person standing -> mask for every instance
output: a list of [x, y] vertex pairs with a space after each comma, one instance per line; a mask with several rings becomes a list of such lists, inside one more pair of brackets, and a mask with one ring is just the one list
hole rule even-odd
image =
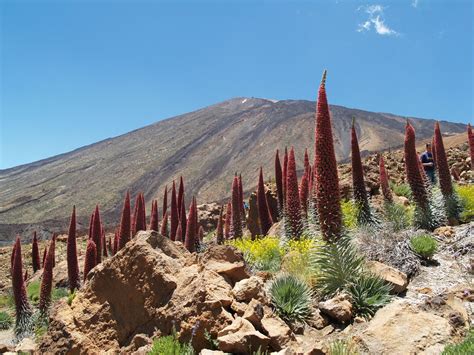
[[425, 152], [420, 156], [420, 160], [421, 162], [425, 172], [431, 183], [434, 184], [435, 182], [435, 169], [433, 156], [431, 144], [427, 142]]

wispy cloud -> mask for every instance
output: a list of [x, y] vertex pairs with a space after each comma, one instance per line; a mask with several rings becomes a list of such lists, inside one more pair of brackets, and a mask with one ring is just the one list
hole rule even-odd
[[412, 0], [411, 6], [415, 8], [417, 8], [419, 3], [419, 0]]
[[384, 15], [384, 7], [380, 5], [371, 5], [369, 6], [360, 6], [356, 11], [363, 11], [368, 14], [368, 18], [363, 22], [358, 24], [357, 32], [361, 32], [370, 31], [372, 28], [377, 34], [385, 36], [395, 35], [399, 35], [399, 33], [393, 29], [388, 26], [385, 22]]

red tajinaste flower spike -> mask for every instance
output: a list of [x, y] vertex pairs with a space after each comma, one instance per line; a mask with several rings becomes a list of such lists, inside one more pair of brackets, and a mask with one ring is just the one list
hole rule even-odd
[[139, 194], [138, 194], [135, 199], [134, 205], [134, 209], [131, 221], [131, 238], [134, 238], [136, 234], [137, 230], [136, 229], [136, 225], [138, 217], [138, 201], [140, 197]]
[[92, 213], [90, 219], [89, 228], [88, 237], [89, 239], [92, 238], [93, 233], [94, 217], [94, 213]]
[[145, 231], [146, 229], [146, 208], [144, 194], [140, 192], [140, 195], [138, 207], [137, 219], [136, 224], [136, 234], [140, 231]]
[[310, 168], [309, 158], [307, 148], [305, 148], [304, 159], [304, 175], [305, 173], [308, 177], [309, 176], [309, 172]]
[[40, 292], [39, 307], [40, 314], [45, 315], [48, 313], [49, 308], [51, 304], [51, 297], [53, 277], [53, 258], [54, 252], [50, 245], [50, 248], [47, 254], [45, 266], [43, 272]]
[[91, 238], [90, 240], [89, 238], [87, 245], [85, 258], [84, 267], [84, 280], [86, 280], [87, 276], [92, 269], [96, 266], [97, 254], [97, 250], [96, 245]]
[[225, 239], [230, 239], [231, 235], [231, 229], [232, 213], [232, 209], [231, 202], [229, 202], [227, 203], [226, 212], [224, 229], [224, 233]]
[[163, 207], [162, 214], [163, 219], [167, 211], [167, 186], [165, 186], [163, 197], [163, 204], [162, 209]]
[[223, 213], [224, 207], [222, 204], [220, 211], [218, 222], [217, 224], [216, 235], [217, 244], [223, 244], [224, 240], [224, 230]]
[[242, 233], [241, 210], [240, 203], [239, 186], [238, 177], [234, 176], [232, 188], [232, 216], [231, 231], [231, 235], [234, 239], [242, 237]]
[[296, 168], [295, 156], [293, 147], [291, 148], [288, 159], [287, 182], [286, 201], [285, 216], [286, 216], [289, 229], [290, 237], [294, 239], [299, 239], [302, 233], [303, 225], [302, 227], [301, 212], [301, 207], [299, 197], [299, 192]]
[[158, 232], [159, 216], [158, 208], [158, 204], [156, 200], [155, 199], [152, 203], [152, 207], [150, 221], [150, 230], [153, 230]]
[[75, 206], [73, 206], [68, 235], [67, 244], [67, 256], [68, 276], [69, 288], [71, 293], [80, 287], [80, 281], [78, 260], [77, 255], [76, 232], [76, 213]]
[[[312, 198], [313, 186], [313, 173], [311, 165], [309, 167], [308, 176], [307, 174], [308, 182], [308, 200], [311, 196]], [[308, 202], [309, 204], [309, 201]]]
[[[178, 190], [177, 201], [177, 206], [179, 218], [181, 218], [182, 207], [182, 203], [184, 203], [184, 185], [183, 178], [184, 177], [180, 176], [180, 181]], [[183, 230], [185, 230], [184, 228]], [[185, 208], [184, 209], [185, 211]]]
[[105, 233], [105, 229], [102, 234], [101, 242], [102, 246], [102, 253], [104, 258], [106, 258], [108, 257], [107, 248], [107, 243]]
[[244, 203], [243, 205], [244, 199], [243, 190], [242, 177], [240, 173], [238, 182], [239, 186], [239, 204], [241, 208], [241, 221], [244, 225], [245, 223], [245, 212]]
[[163, 237], [165, 237], [169, 238], [168, 231], [168, 226], [167, 228], [168, 222], [168, 212], [164, 212], [166, 213], [164, 214], [161, 226], [160, 233]]
[[34, 231], [32, 245], [32, 261], [33, 271], [36, 272], [37, 270], [41, 269], [40, 258], [39, 249], [36, 231]]
[[182, 199], [180, 206], [181, 210], [179, 214], [180, 215], [180, 219], [179, 223], [181, 226], [181, 232], [182, 238], [181, 240], [183, 241], [186, 234], [187, 223], [185, 205], [184, 196], [183, 194]]
[[437, 169], [436, 158], [436, 149], [435, 136], [433, 136], [432, 139], [431, 144], [432, 150], [432, 154], [433, 162], [435, 169]]
[[370, 215], [370, 208], [369, 204], [367, 191], [365, 185], [364, 175], [360, 152], [356, 130], [355, 125], [355, 121], [353, 118], [351, 132], [352, 171], [353, 191], [354, 199], [363, 213], [364, 211], [367, 217]]
[[389, 185], [389, 179], [388, 174], [385, 167], [383, 155], [380, 155], [379, 162], [379, 173], [380, 185], [384, 199], [388, 202], [393, 202], [393, 197], [392, 192]]
[[468, 141], [470, 153], [471, 163], [471, 168], [474, 169], [474, 134], [472, 131], [471, 125], [469, 123], [468, 125], [467, 131], [468, 133]]
[[175, 237], [175, 241], [183, 242], [182, 228], [181, 223], [181, 219], [179, 224], [178, 222], [178, 226], [177, 228]]
[[264, 182], [263, 175], [263, 170], [260, 166], [260, 171], [258, 184], [257, 195], [257, 204], [258, 214], [262, 235], [267, 235], [268, 231], [271, 227], [273, 223], [271, 215], [269, 211], [267, 200], [265, 192]]
[[450, 197], [453, 193], [453, 189], [450, 171], [445, 150], [442, 136], [438, 120], [435, 124], [435, 140], [434, 151], [436, 155], [435, 159], [437, 163], [438, 172], [440, 188], [442, 193], [445, 197]]
[[325, 87], [326, 75], [326, 71], [324, 71], [322, 80], [319, 88], [316, 117], [315, 140], [315, 160], [313, 169], [315, 170], [315, 181], [314, 181], [316, 202], [321, 229], [324, 240], [329, 241], [337, 240], [341, 236], [342, 226], [342, 213], [340, 203], [339, 183], [336, 158], [334, 148], [332, 128], [329, 107], [327, 100]]
[[173, 242], [174, 241], [176, 237], [176, 231], [178, 226], [179, 220], [179, 212], [177, 208], [177, 203], [176, 190], [175, 183], [173, 180], [171, 199], [171, 204], [170, 211], [171, 209], [170, 222], [170, 238]]
[[413, 197], [418, 206], [424, 209], [428, 207], [428, 194], [426, 188], [425, 181], [420, 170], [420, 166], [421, 164], [416, 151], [415, 133], [414, 129], [408, 121], [407, 121], [405, 133], [404, 153], [405, 159], [405, 167], [407, 176], [407, 180], [412, 190]]
[[279, 155], [279, 151], [277, 148], [275, 156], [275, 176], [277, 191], [278, 202], [280, 211], [284, 210], [283, 209], [283, 205], [284, 201], [283, 200], [283, 183], [282, 170]]
[[196, 250], [196, 222], [195, 218], [196, 214], [195, 208], [196, 210], [196, 203], [194, 197], [190, 207], [188, 216], [187, 225], [184, 245], [189, 252], [195, 252]]
[[286, 203], [287, 179], [287, 175], [288, 163], [288, 156], [287, 147], [285, 147], [285, 150], [283, 164], [283, 193], [284, 207]]
[[130, 196], [129, 191], [127, 191], [122, 212], [121, 219], [119, 236], [118, 241], [118, 248], [116, 252], [123, 248], [130, 239], [131, 237], [131, 220], [130, 222], [131, 215], [130, 200]]
[[28, 277], [28, 270], [25, 270], [24, 279], [25, 283], [27, 281]]
[[307, 216], [308, 208], [309, 187], [308, 178], [309, 168], [303, 175], [301, 179], [301, 181], [299, 189], [299, 196], [302, 210], [305, 216]]
[[44, 268], [45, 263], [46, 259], [47, 249], [45, 246], [43, 253], [42, 262], [42, 267]]
[[20, 332], [22, 327], [30, 316], [32, 315], [32, 310], [30, 305], [28, 301], [25, 284], [23, 276], [22, 263], [21, 243], [19, 235], [16, 239], [14, 247], [12, 251], [13, 256], [12, 277], [12, 286], [14, 299], [15, 303], [16, 317], [16, 329]]
[[92, 233], [92, 239], [96, 245], [97, 253], [96, 258], [97, 256], [96, 264], [99, 264], [101, 261], [101, 252], [102, 252], [101, 248], [102, 226], [99, 209], [98, 205], [97, 204], [94, 213]]
[[[13, 245], [12, 249], [11, 258], [11, 263], [10, 267], [11, 265], [11, 269], [10, 271], [12, 272], [14, 264], [15, 253], [16, 243], [16, 241]], [[18, 238], [19, 238], [18, 234], [17, 237]]]
[[50, 245], [48, 252], [51, 252], [53, 256], [53, 269], [55, 266], [55, 260], [56, 262], [55, 255], [55, 251], [56, 235], [57, 234], [53, 233]]

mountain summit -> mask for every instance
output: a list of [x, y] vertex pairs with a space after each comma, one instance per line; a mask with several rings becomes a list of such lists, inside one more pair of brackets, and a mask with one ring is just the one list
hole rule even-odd
[[[162, 195], [165, 185], [170, 187], [173, 179], [178, 179], [181, 174], [186, 181], [186, 196], [196, 195], [199, 202], [210, 202], [227, 198], [235, 171], [242, 173], [244, 190], [253, 189], [256, 185], [259, 167], [262, 163], [267, 177], [273, 176], [273, 161], [276, 146], [282, 151], [285, 146], [295, 146], [298, 168], [302, 167], [304, 147], [312, 154], [315, 107], [315, 102], [302, 100], [276, 100], [238, 97], [199, 110], [163, 120], [140, 129], [63, 154], [32, 163], [0, 171], [1, 192], [0, 197], [0, 239], [6, 239], [5, 226], [9, 224], [36, 223], [48, 220], [61, 220], [69, 217], [71, 204], [75, 204], [79, 211], [92, 211], [96, 203], [100, 201], [106, 220], [116, 219], [120, 211], [123, 198], [127, 189], [134, 195], [139, 191], [144, 191], [148, 210], [150, 200]], [[336, 153], [339, 160], [348, 159], [350, 152], [350, 126], [354, 116], [362, 151], [374, 151], [398, 147], [403, 144], [406, 118], [391, 114], [370, 112], [333, 105], [331, 107]], [[433, 132], [434, 120], [410, 118], [419, 139], [430, 138]], [[465, 131], [465, 125], [441, 121], [444, 133], [459, 133]]]

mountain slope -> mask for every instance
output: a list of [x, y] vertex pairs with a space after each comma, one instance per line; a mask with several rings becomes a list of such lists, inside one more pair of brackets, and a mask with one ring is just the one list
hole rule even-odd
[[[304, 147], [312, 154], [315, 104], [311, 101], [293, 100], [274, 101], [254, 98], [235, 98], [200, 110], [164, 120], [135, 131], [44, 160], [0, 171], [0, 224], [0, 239], [10, 238], [11, 227], [6, 229], [5, 224], [34, 223], [49, 220], [61, 220], [68, 217], [74, 203], [85, 224], [95, 204], [99, 203], [107, 221], [117, 221], [125, 191], [129, 188], [133, 195], [138, 191], [144, 191], [148, 206], [151, 198], [161, 198], [164, 187], [183, 174], [186, 186], [186, 196], [196, 195], [199, 202], [219, 201], [228, 196], [234, 171], [241, 172], [244, 180], [244, 190], [254, 189], [259, 166], [264, 166], [266, 179], [273, 175], [273, 158], [276, 147], [283, 151], [285, 145], [294, 145], [298, 156], [298, 164], [301, 168]], [[372, 151], [400, 146], [403, 142], [404, 127], [406, 119], [395, 115], [370, 112], [338, 106], [331, 106], [337, 155], [340, 160], [347, 159], [350, 150], [349, 129], [352, 117], [355, 116], [362, 151]], [[434, 121], [411, 118], [419, 138], [431, 137]], [[465, 130], [465, 124], [442, 122], [442, 128], [445, 133], [458, 133]]]

